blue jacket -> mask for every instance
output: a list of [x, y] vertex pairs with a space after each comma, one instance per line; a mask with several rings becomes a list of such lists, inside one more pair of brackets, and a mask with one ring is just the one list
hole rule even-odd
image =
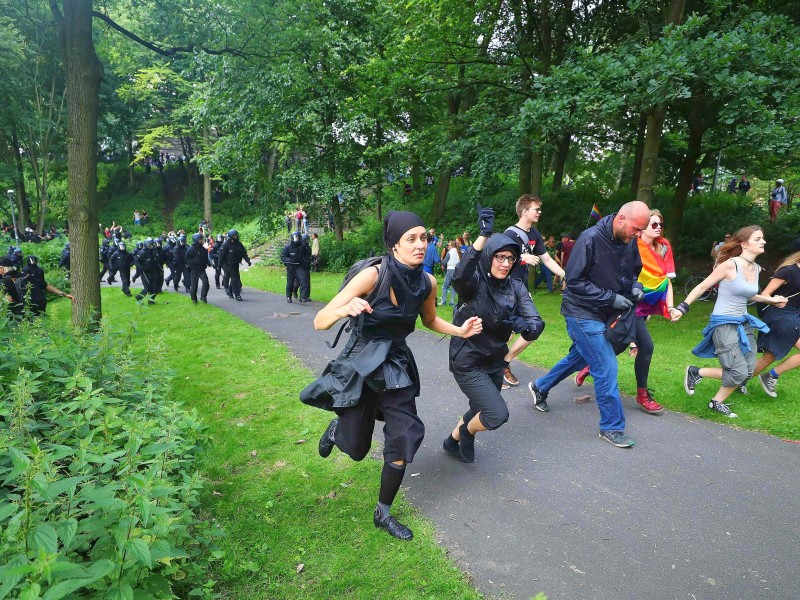
[[440, 259], [438, 249], [435, 243], [429, 243], [426, 252], [425, 256], [423, 260], [423, 269], [427, 272], [433, 274], [433, 268], [435, 264], [440, 264]]
[[714, 329], [718, 326], [724, 324], [738, 324], [739, 343], [743, 353], [748, 353], [751, 349], [744, 325], [745, 323], [749, 323], [752, 328], [762, 333], [768, 333], [771, 329], [762, 321], [748, 313], [740, 317], [711, 314], [708, 325], [702, 330], [703, 339], [691, 352], [700, 358], [715, 358], [716, 352], [712, 338]]
[[577, 239], [566, 268], [566, 289], [563, 295], [561, 313], [566, 316], [605, 322], [612, 312], [615, 295], [630, 296], [633, 287], [642, 288], [642, 284], [637, 281], [642, 265], [636, 238], [626, 243], [615, 240], [613, 236], [613, 223], [615, 213], [601, 219], [595, 226], [582, 232]]

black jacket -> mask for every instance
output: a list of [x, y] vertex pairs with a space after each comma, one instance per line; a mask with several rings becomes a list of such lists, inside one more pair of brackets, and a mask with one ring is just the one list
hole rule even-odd
[[185, 264], [185, 256], [188, 248], [184, 245], [178, 244], [173, 248], [173, 266], [182, 268]]
[[303, 252], [302, 244], [291, 242], [285, 245], [281, 253], [281, 262], [285, 265], [300, 265]]
[[479, 316], [483, 323], [483, 332], [469, 338], [452, 337], [450, 341], [450, 370], [463, 372], [476, 368], [493, 371], [506, 365], [504, 358], [508, 351], [507, 342], [513, 330], [509, 319], [516, 316], [525, 320], [528, 325], [522, 336], [530, 340], [536, 339], [544, 329], [544, 323], [535, 307], [527, 290], [522, 282], [509, 276], [504, 279], [496, 279], [490, 272], [493, 255], [504, 249], [519, 257], [519, 244], [504, 234], [494, 234], [487, 241], [482, 251], [476, 251], [473, 245], [467, 248], [456, 268], [452, 283], [459, 296], [460, 301], [453, 318], [453, 324], [459, 326], [472, 316]]
[[619, 242], [613, 238], [613, 223], [615, 213], [603, 218], [593, 227], [580, 234], [570, 255], [566, 270], [566, 289], [563, 294], [561, 313], [566, 316], [605, 322], [612, 312], [615, 295], [629, 296], [634, 287], [642, 288], [642, 284], [637, 281], [642, 265], [636, 238], [627, 243]]
[[193, 270], [201, 271], [206, 269], [209, 264], [208, 251], [202, 244], [196, 243], [198, 244], [193, 244], [187, 249], [185, 257], [186, 265]]
[[241, 241], [237, 240], [226, 240], [223, 244], [220, 250], [219, 260], [221, 265], [223, 264], [229, 267], [237, 266], [244, 260], [249, 263], [250, 259]]
[[134, 258], [132, 254], [126, 250], [118, 250], [110, 257], [110, 264], [111, 268], [120, 271], [129, 271], [134, 260]]

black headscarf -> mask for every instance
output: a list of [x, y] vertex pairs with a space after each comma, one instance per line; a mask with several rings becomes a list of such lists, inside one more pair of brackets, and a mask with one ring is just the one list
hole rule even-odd
[[391, 286], [394, 291], [398, 306], [404, 313], [409, 302], [419, 305], [424, 301], [424, 295], [427, 289], [424, 278], [426, 275], [421, 266], [414, 268], [405, 265], [396, 260], [392, 253], [392, 248], [402, 237], [405, 233], [414, 228], [425, 225], [422, 220], [417, 214], [406, 211], [390, 211], [384, 219], [383, 236], [388, 252], [386, 263], [391, 275]]
[[391, 251], [392, 247], [400, 240], [403, 234], [416, 227], [420, 226], [424, 227], [424, 223], [420, 217], [414, 213], [406, 211], [390, 211], [384, 219], [383, 230], [383, 237], [387, 250]]

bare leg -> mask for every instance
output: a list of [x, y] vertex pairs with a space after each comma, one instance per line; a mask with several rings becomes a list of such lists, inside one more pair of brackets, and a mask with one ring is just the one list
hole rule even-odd
[[[483, 425], [479, 418], [480, 412], [471, 419], [467, 426], [467, 430], [470, 434], [474, 434], [480, 431], [486, 431], [486, 429]], [[451, 434], [454, 439], [458, 441], [460, 440], [460, 434], [459, 429], [463, 424], [463, 417], [459, 419], [456, 427]]]

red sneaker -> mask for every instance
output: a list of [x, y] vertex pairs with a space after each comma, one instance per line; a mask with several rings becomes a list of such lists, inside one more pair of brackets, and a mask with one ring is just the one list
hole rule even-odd
[[645, 412], [652, 414], [659, 414], [665, 410], [661, 405], [654, 401], [649, 389], [643, 388], [637, 388], [637, 394], [636, 401]]
[[590, 370], [588, 366], [587, 366], [575, 375], [574, 381], [577, 386], [581, 387], [590, 373]]

